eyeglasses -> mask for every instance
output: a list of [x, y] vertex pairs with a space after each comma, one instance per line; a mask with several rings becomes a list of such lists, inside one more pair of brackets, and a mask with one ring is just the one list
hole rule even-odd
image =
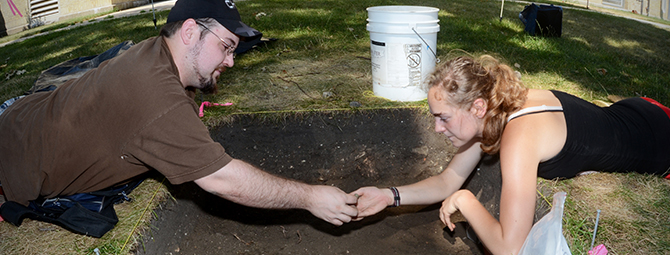
[[224, 41], [224, 39], [223, 39], [217, 35], [210, 29], [205, 25], [200, 22], [196, 21], [196, 23], [204, 28], [220, 40], [224, 45], [225, 50], [224, 53], [226, 56], [231, 55], [234, 59], [235, 57], [235, 48], [234, 48], [229, 44]]

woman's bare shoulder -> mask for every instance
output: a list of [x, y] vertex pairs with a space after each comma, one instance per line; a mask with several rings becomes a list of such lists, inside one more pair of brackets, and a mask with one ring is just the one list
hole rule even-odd
[[[562, 112], [542, 112], [544, 113], [531, 114], [519, 117], [508, 123], [503, 131], [501, 143], [501, 151], [508, 150], [516, 153], [531, 154], [536, 154], [540, 162], [548, 160], [558, 154], [562, 149], [565, 143], [567, 136], [567, 129], [564, 116]], [[529, 155], [519, 155], [522, 156], [531, 156]]]
[[530, 89], [528, 92], [527, 99], [525, 103], [523, 108], [545, 105], [550, 106], [561, 106], [560, 101], [554, 95], [551, 91], [547, 90]]

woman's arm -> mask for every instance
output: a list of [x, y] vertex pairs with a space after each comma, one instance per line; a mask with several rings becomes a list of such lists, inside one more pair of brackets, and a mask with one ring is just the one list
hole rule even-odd
[[531, 229], [535, 210], [537, 174], [538, 163], [552, 157], [559, 152], [565, 141], [565, 124], [560, 113], [525, 116], [507, 124], [502, 138], [500, 154], [502, 178], [503, 178], [500, 208], [500, 221], [496, 220], [481, 204], [470, 191], [461, 190], [445, 200], [440, 211], [440, 217], [451, 230], [455, 227], [448, 217], [459, 209], [475, 231], [482, 242], [493, 254], [517, 254]]
[[[482, 151], [478, 142], [473, 142], [465, 146], [461, 147], [452, 159], [446, 169], [440, 174], [409, 185], [397, 187], [400, 194], [400, 201], [401, 205], [433, 204], [441, 201], [455, 192], [460, 188], [481, 159]], [[390, 189], [386, 188], [368, 187], [364, 187], [350, 193], [360, 195], [357, 205], [359, 218], [374, 215], [388, 206], [394, 204], [394, 196]]]

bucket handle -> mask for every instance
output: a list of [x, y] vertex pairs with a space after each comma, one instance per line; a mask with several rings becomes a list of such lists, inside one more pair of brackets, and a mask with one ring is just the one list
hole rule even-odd
[[435, 52], [430, 46], [420, 35], [415, 29], [416, 25], [412, 26], [410, 25], [413, 32], [420, 38], [435, 57], [436, 61], [436, 63], [440, 63], [440, 59], [437, 57]]

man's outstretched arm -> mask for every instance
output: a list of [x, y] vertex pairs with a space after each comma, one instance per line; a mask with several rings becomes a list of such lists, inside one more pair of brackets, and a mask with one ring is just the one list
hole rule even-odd
[[296, 181], [287, 179], [270, 174], [240, 160], [235, 159], [211, 175], [195, 180], [195, 183], [205, 190], [216, 195], [236, 203], [252, 207], [274, 209], [304, 209], [309, 211], [317, 217], [338, 226], [349, 221], [359, 213], [354, 205], [357, 201], [357, 197], [346, 193], [336, 187], [321, 185], [310, 185]]

